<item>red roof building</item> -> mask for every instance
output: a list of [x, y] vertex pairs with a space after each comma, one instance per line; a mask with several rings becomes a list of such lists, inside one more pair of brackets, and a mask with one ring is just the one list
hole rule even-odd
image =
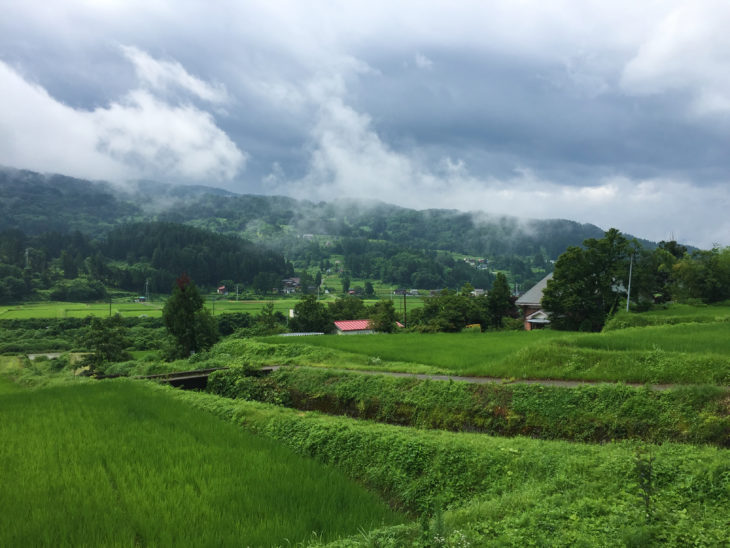
[[336, 328], [337, 334], [370, 334], [374, 332], [370, 327], [370, 322], [366, 319], [362, 320], [349, 320], [335, 321], [334, 323]]
[[[338, 335], [363, 334], [370, 334], [374, 333], [370, 326], [370, 322], [367, 318], [362, 320], [349, 320], [335, 321], [334, 324]], [[400, 322], [396, 322], [398, 327], [402, 328], [404, 326]]]

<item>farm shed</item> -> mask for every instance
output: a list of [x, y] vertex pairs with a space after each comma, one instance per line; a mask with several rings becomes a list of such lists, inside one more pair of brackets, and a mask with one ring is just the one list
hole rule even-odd
[[337, 335], [367, 334], [371, 334], [375, 332], [370, 328], [370, 324], [369, 320], [366, 319], [362, 320], [348, 320], [336, 321], [334, 322], [336, 329]]

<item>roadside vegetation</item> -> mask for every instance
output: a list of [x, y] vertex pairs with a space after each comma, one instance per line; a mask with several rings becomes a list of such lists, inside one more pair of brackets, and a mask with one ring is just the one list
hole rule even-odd
[[469, 383], [357, 374], [327, 369], [301, 368], [283, 368], [263, 377], [248, 369], [238, 367], [214, 372], [208, 382], [208, 391], [225, 397], [271, 403], [303, 410], [314, 410], [333, 415], [343, 415], [386, 423], [433, 429], [484, 433], [502, 436], [528, 435], [533, 438], [596, 442], [630, 439], [659, 443], [674, 441], [730, 447], [730, 395], [724, 387], [690, 386], [667, 390], [655, 390], [645, 387], [631, 387], [619, 384], [586, 385], [572, 388], [529, 384]]

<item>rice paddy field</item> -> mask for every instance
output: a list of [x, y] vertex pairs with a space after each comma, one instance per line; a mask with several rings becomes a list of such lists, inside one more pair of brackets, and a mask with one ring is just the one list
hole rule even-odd
[[[434, 372], [468, 376], [485, 376], [509, 379], [548, 379], [617, 382], [730, 385], [730, 320], [695, 322], [694, 307], [680, 307], [672, 312], [675, 322], [611, 330], [600, 333], [571, 333], [546, 330], [527, 332], [467, 332], [452, 334], [401, 334], [329, 337], [263, 338], [261, 342], [271, 345], [303, 345], [332, 351], [329, 356], [315, 365], [337, 367], [352, 369], [382, 369], [415, 373]], [[698, 308], [709, 318], [723, 317], [730, 309], [726, 306]], [[277, 351], [273, 350], [269, 363], [276, 363]], [[351, 356], [349, 365], [345, 354]]]
[[405, 517], [389, 509], [377, 496], [346, 478], [343, 473], [300, 455], [274, 441], [259, 437], [173, 398], [171, 394], [134, 381], [80, 382], [33, 390], [21, 389], [0, 378], [0, 527], [0, 546], [293, 546], [329, 541], [376, 527], [401, 523]]
[[556, 331], [543, 330], [530, 332], [514, 331], [486, 333], [473, 332], [428, 334], [412, 333], [381, 335], [279, 337], [267, 337], [259, 340], [269, 344], [306, 344], [369, 357], [371, 362], [382, 361], [430, 365], [442, 371], [457, 374], [466, 374], [471, 371], [477, 371], [488, 376], [486, 364], [498, 363], [519, 350], [546, 342], [567, 335]]
[[[54, 372], [51, 361], [32, 362], [20, 355], [0, 358], [0, 546], [325, 546], [341, 548], [360, 546], [730, 546], [730, 460], [728, 456], [728, 402], [723, 387], [682, 387], [660, 399], [647, 387], [532, 388], [528, 405], [494, 405], [487, 410], [497, 419], [516, 423], [530, 411], [562, 424], [567, 433], [580, 432], [575, 404], [595, 412], [598, 391], [606, 396], [635, 391], [629, 403], [620, 405], [616, 420], [635, 417], [637, 428], [668, 428], [664, 418], [681, 416], [689, 402], [715, 397], [711, 412], [699, 412], [692, 423], [699, 433], [712, 433], [717, 447], [668, 442], [654, 445], [642, 437], [620, 442], [607, 435], [597, 443], [533, 439], [517, 427], [514, 437], [424, 429], [351, 419], [245, 400], [246, 382], [236, 383], [240, 399], [182, 391], [128, 379], [96, 381], [76, 377], [72, 368]], [[521, 378], [730, 385], [730, 306], [711, 307], [671, 307], [648, 314], [619, 314], [624, 325], [599, 334], [563, 333], [555, 331], [349, 336], [228, 338], [182, 368], [216, 365], [296, 364], [335, 368], [425, 372]], [[108, 314], [108, 303], [88, 306], [57, 303], [23, 311], [32, 314], [93, 309]], [[352, 382], [348, 398], [363, 399], [367, 383]], [[456, 383], [443, 384], [458, 410]], [[237, 310], [217, 301], [216, 313]], [[434, 408], [443, 412], [445, 400], [434, 397]], [[4, 376], [37, 388], [29, 389], [6, 380]], [[326, 392], [318, 385], [309, 388], [319, 397]], [[292, 308], [296, 299], [276, 302]], [[370, 395], [382, 401], [382, 389]], [[689, 426], [679, 420], [680, 434]]]
[[[110, 315], [110, 306], [108, 302], [86, 303], [51, 302], [29, 303], [12, 306], [0, 306], [0, 319], [57, 318], [82, 318], [89, 316], [106, 317]], [[300, 299], [294, 297], [283, 299], [259, 300], [218, 300], [214, 302], [210, 299], [205, 300], [205, 306], [216, 315], [224, 313], [248, 313], [254, 315], [259, 314], [264, 306], [270, 303], [274, 304], [274, 310], [288, 316], [289, 310], [295, 307]], [[160, 317], [164, 304], [163, 300], [146, 303], [138, 303], [127, 301], [111, 303], [111, 314], [119, 314], [125, 317], [137, 317], [141, 316]], [[409, 310], [423, 306], [423, 301], [419, 298], [410, 297], [406, 306]], [[393, 300], [397, 313], [402, 314], [403, 305], [402, 298], [397, 298]], [[322, 301], [326, 303], [335, 301], [335, 296], [329, 296]], [[364, 301], [366, 305], [373, 305], [377, 300], [373, 299]]]

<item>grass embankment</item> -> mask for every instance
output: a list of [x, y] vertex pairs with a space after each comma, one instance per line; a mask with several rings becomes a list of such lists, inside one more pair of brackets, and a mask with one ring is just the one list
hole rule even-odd
[[[427, 509], [444, 508], [442, 520], [437, 518], [428, 523], [432, 545], [434, 536], [451, 539], [452, 545], [572, 545], [597, 546], [666, 544], [671, 545], [721, 545], [730, 541], [727, 524], [730, 519], [730, 456], [726, 450], [665, 443], [660, 446], [643, 446], [632, 443], [594, 445], [430, 431], [369, 423], [200, 394], [174, 392], [175, 396], [286, 444], [302, 454], [312, 456], [377, 489], [402, 508], [417, 512]], [[377, 533], [381, 545], [400, 546], [411, 543], [396, 539], [399, 529]], [[366, 545], [375, 539], [364, 535], [345, 546]], [[649, 457], [641, 454], [645, 449], [653, 460], [649, 472], [644, 471]], [[650, 493], [648, 507], [643, 495]]]
[[213, 373], [208, 381], [208, 391], [222, 396], [273, 403], [304, 410], [312, 410], [422, 428], [477, 432], [508, 436], [528, 435], [534, 438], [597, 442], [625, 439], [634, 439], [660, 443], [670, 441], [713, 444], [730, 448], [730, 393], [719, 387], [687, 387], [663, 391], [612, 384], [567, 388], [522, 384], [509, 385], [435, 381], [378, 376], [308, 368], [284, 368], [264, 377], [249, 377], [241, 367]]
[[547, 378], [650, 383], [701, 384], [730, 385], [730, 322], [716, 323], [671, 325], [631, 328], [597, 334], [577, 334], [554, 341], [544, 346], [527, 348], [516, 353], [500, 364], [501, 371], [512, 371], [514, 378]]
[[[730, 322], [716, 323], [673, 325], [628, 329], [598, 334], [582, 334], [550, 331], [440, 334], [403, 334], [344, 337], [303, 337], [291, 338], [273, 337], [261, 339], [260, 343], [240, 342], [240, 349], [249, 344], [253, 363], [286, 363], [344, 368], [401, 371], [415, 373], [434, 372], [470, 376], [488, 376], [519, 379], [555, 379], [618, 382], [730, 385]], [[307, 354], [313, 359], [307, 364]]]
[[687, 323], [708, 323], [730, 321], [730, 305], [723, 303], [711, 305], [693, 305], [673, 303], [656, 307], [648, 311], [642, 312], [630, 312], [620, 311], [606, 323], [603, 331], [609, 331], [631, 327], [643, 327], [653, 325], [673, 325]]
[[0, 478], [0, 546], [196, 545], [201, 546], [280, 545], [317, 540], [329, 540], [375, 526], [397, 523], [402, 519], [374, 496], [345, 478], [342, 473], [295, 454], [278, 443], [254, 436], [176, 400], [172, 391], [153, 391], [150, 387], [127, 380], [95, 382], [17, 392], [0, 380]]

